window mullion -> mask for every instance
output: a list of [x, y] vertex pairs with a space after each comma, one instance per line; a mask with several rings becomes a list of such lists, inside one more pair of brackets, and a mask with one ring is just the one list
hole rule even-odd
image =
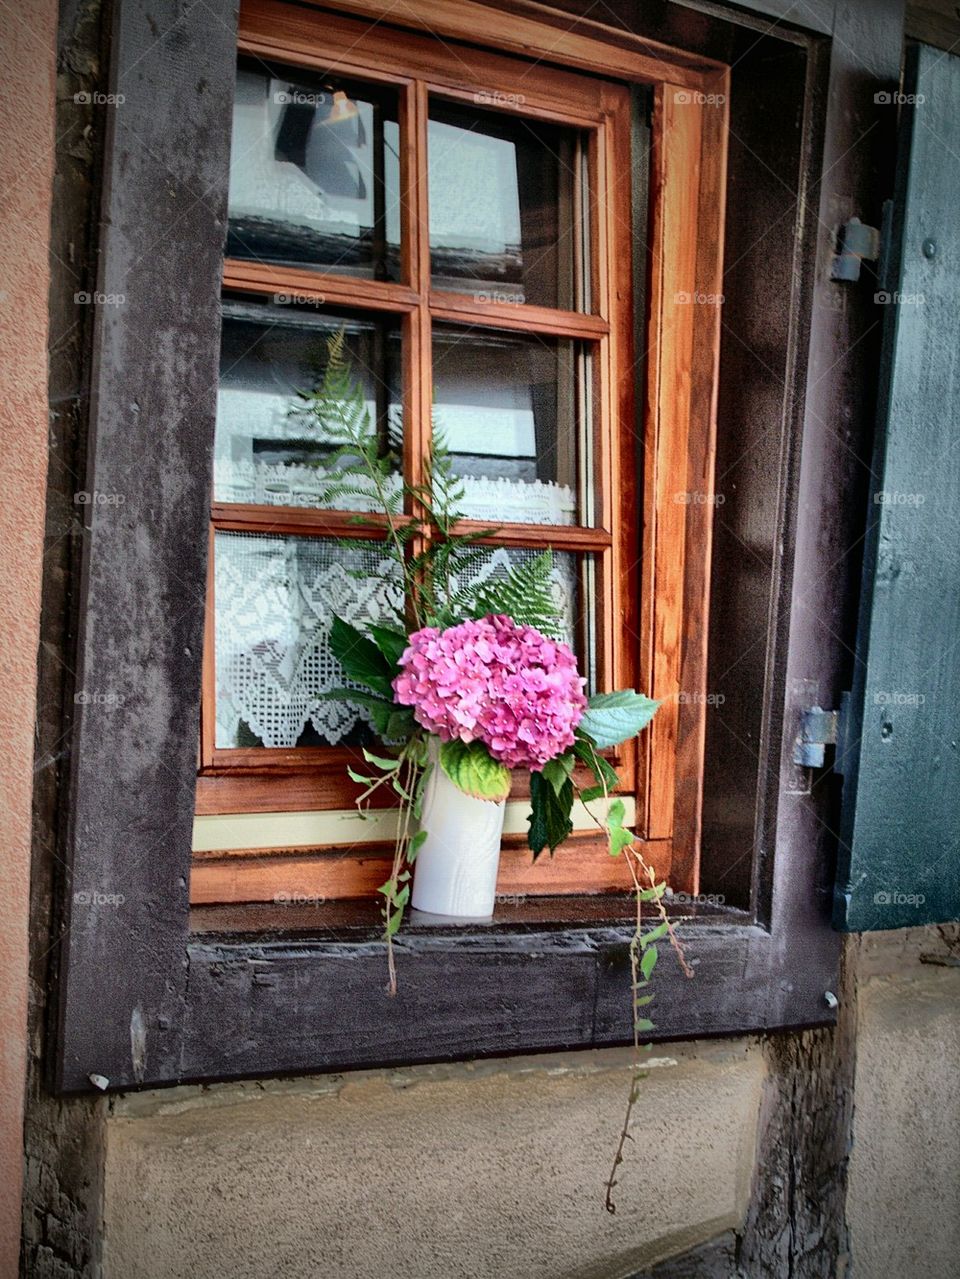
[[[414, 81], [404, 93], [401, 135], [404, 142], [405, 169], [402, 177], [404, 197], [404, 264], [408, 280], [418, 296], [418, 303], [407, 320], [404, 349], [404, 477], [407, 486], [415, 489], [424, 485], [432, 431], [432, 341], [429, 305], [430, 259], [428, 217], [427, 92], [424, 81]], [[423, 504], [408, 492], [405, 498], [405, 510], [411, 516], [424, 516]], [[425, 549], [426, 536], [416, 536], [408, 545], [408, 553], [417, 556]]]

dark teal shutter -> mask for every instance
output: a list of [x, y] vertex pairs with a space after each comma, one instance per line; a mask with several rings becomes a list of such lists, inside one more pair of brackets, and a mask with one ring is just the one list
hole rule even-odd
[[904, 89], [906, 95], [890, 243], [880, 408], [865, 550], [864, 585], [858, 631], [856, 675], [837, 750], [837, 766], [844, 774], [843, 816], [835, 916], [836, 925], [847, 930], [886, 929], [960, 918], [960, 59], [922, 45], [909, 49]]

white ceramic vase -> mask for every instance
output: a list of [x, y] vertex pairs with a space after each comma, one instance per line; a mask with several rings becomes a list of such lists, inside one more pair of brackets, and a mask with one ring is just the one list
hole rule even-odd
[[493, 915], [505, 808], [505, 803], [476, 799], [460, 791], [443, 771], [438, 762], [438, 744], [431, 740], [430, 753], [432, 766], [424, 789], [420, 827], [428, 833], [416, 856], [411, 904], [417, 911], [463, 919], [488, 919]]

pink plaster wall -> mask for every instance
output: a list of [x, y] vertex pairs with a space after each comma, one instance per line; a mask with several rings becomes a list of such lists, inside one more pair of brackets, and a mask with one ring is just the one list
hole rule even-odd
[[0, 974], [0, 1260], [0, 1279], [17, 1276], [19, 1249], [24, 1087], [27, 1049], [28, 908], [36, 682], [47, 453], [47, 335], [49, 230], [54, 152], [55, 68], [57, 7], [53, 0], [37, 0], [29, 6], [3, 6], [0, 15], [0, 304], [0, 662], [3, 692], [0, 696]]

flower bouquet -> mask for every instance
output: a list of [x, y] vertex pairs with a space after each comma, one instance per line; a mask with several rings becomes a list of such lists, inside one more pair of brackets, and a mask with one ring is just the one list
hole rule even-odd
[[[515, 771], [529, 771], [528, 845], [534, 858], [557, 849], [572, 832], [574, 803], [606, 833], [610, 855], [626, 857], [636, 895], [636, 931], [630, 948], [634, 1043], [653, 1024], [639, 1013], [653, 996], [642, 994], [657, 961], [657, 942], [666, 935], [685, 962], [662, 903], [665, 888], [645, 861], [625, 820], [625, 804], [615, 796], [619, 776], [602, 752], [641, 733], [659, 704], [631, 689], [589, 696], [574, 653], [562, 637], [551, 552], [529, 555], [495, 577], [478, 574], [490, 552], [477, 543], [496, 529], [464, 535], [457, 531], [463, 492], [436, 421], [424, 485], [396, 484], [396, 459], [385, 453], [344, 356], [342, 332], [329, 340], [325, 373], [300, 408], [337, 448], [326, 461], [330, 501], [377, 494], [398, 600], [396, 626], [371, 622], [362, 628], [334, 617], [328, 641], [350, 684], [325, 695], [363, 707], [383, 745], [363, 752], [369, 772], [348, 771], [363, 788], [357, 802], [362, 813], [374, 793], [386, 786], [397, 796], [398, 818], [392, 870], [382, 893], [390, 994], [398, 988], [392, 942], [408, 905], [436, 915], [474, 919], [492, 916], [505, 806]], [[643, 904], [652, 902], [660, 922], [645, 931], [640, 928]], [[636, 1092], [635, 1078], [614, 1169], [620, 1163]]]

